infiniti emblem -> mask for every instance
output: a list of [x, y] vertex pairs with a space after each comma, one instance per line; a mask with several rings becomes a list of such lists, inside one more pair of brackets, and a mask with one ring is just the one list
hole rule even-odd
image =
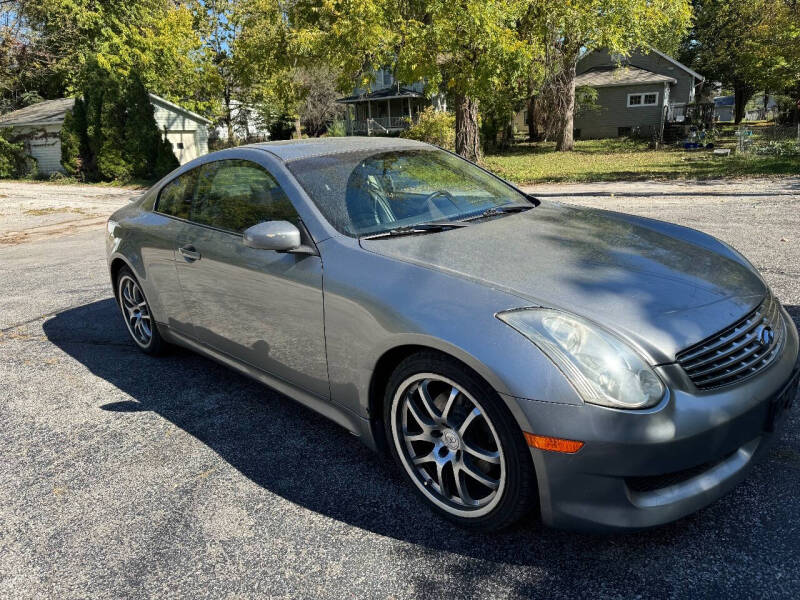
[[774, 340], [775, 335], [773, 329], [768, 326], [761, 326], [757, 332], [757, 340], [760, 345], [766, 347], [770, 346]]
[[444, 443], [449, 449], [453, 451], [458, 450], [460, 445], [458, 435], [452, 431], [448, 430], [443, 433], [442, 439]]

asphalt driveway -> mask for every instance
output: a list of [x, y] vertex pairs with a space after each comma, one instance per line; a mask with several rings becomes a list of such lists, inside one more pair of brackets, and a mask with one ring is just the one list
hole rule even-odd
[[[800, 593], [800, 411], [796, 406], [771, 453], [734, 492], [701, 512], [666, 527], [634, 534], [600, 537], [544, 529], [532, 519], [516, 530], [498, 535], [473, 535], [451, 527], [422, 506], [390, 463], [371, 453], [345, 431], [278, 394], [199, 356], [180, 350], [158, 360], [139, 353], [129, 339], [112, 298], [105, 266], [102, 223], [31, 236], [25, 232], [41, 223], [21, 220], [0, 245], [0, 598], [214, 597], [379, 598], [589, 597], [593, 598], [746, 597], [796, 598]], [[538, 187], [535, 193], [681, 223], [717, 235], [740, 250], [760, 269], [796, 321], [800, 323], [800, 179], [739, 184], [632, 184]], [[61, 206], [51, 192], [36, 190], [29, 206]], [[20, 193], [0, 183], [0, 213]], [[91, 219], [126, 200], [122, 195], [91, 211]]]

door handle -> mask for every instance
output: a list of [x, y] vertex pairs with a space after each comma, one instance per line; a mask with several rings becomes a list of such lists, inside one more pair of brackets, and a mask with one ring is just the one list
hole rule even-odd
[[195, 262], [201, 258], [201, 254], [191, 245], [187, 245], [179, 248], [178, 251], [181, 255], [188, 262]]

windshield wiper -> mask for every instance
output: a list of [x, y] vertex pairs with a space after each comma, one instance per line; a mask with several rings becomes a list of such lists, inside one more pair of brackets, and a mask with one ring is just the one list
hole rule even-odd
[[382, 232], [359, 237], [361, 239], [366, 240], [407, 235], [440, 231], [455, 228], [467, 227], [470, 224], [463, 222], [432, 221], [423, 223], [398, 227]]
[[462, 219], [462, 222], [466, 222], [483, 218], [515, 213], [522, 212], [534, 208], [533, 205], [514, 204], [510, 205], [503, 205], [490, 208], [476, 215]]

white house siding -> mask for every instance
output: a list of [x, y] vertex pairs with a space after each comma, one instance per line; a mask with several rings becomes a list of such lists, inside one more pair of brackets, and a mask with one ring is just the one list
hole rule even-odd
[[14, 127], [14, 133], [25, 136], [25, 152], [37, 161], [37, 172], [46, 175], [55, 172], [64, 172], [61, 163], [61, 151], [60, 134], [61, 124], [35, 126], [33, 127]]
[[160, 102], [159, 98], [150, 97], [154, 108], [154, 117], [157, 125], [162, 132], [166, 129], [168, 141], [172, 142], [173, 150], [180, 163], [183, 164], [197, 157], [208, 153], [208, 132], [206, 124], [197, 120], [186, 114]]
[[[579, 138], [584, 139], [618, 137], [620, 128], [631, 128], [632, 132], [637, 128], [639, 135], [649, 137], [661, 124], [664, 96], [664, 84], [651, 84], [647, 85], [631, 85], [599, 88], [596, 103], [602, 107], [595, 111], [587, 111], [575, 116], [574, 128], [579, 131]], [[658, 93], [658, 101], [656, 106], [627, 107], [628, 93]]]

